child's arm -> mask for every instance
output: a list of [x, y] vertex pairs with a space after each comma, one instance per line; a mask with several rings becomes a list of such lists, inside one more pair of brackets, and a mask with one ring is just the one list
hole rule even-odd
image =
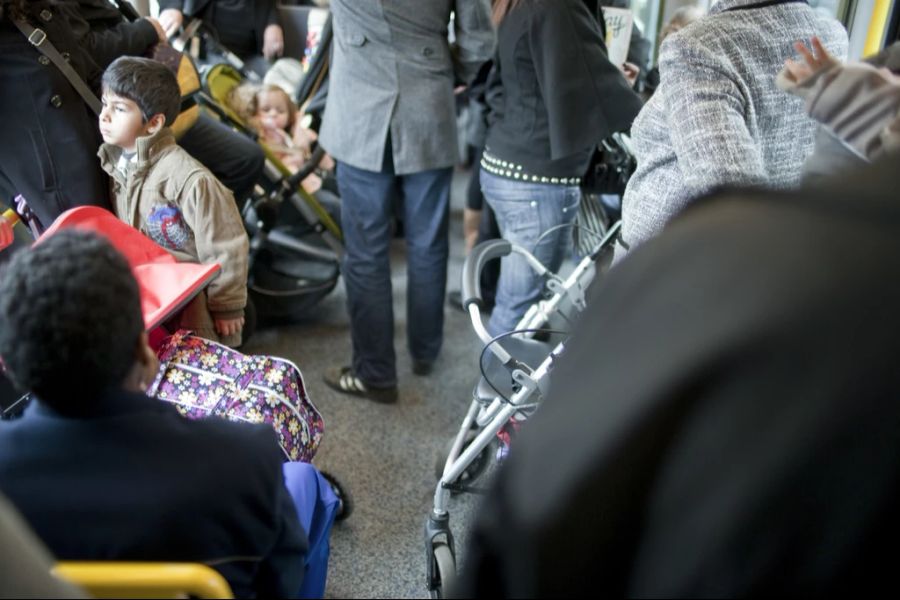
[[317, 141], [317, 136], [316, 131], [302, 127], [302, 119], [297, 118], [290, 134], [295, 146], [302, 149], [308, 156], [311, 152], [312, 144]]
[[196, 247], [199, 261], [203, 263], [218, 263], [221, 267], [221, 274], [214, 279], [207, 290], [207, 302], [209, 311], [221, 335], [239, 331], [243, 321], [243, 311], [246, 304], [249, 242], [232, 193], [209, 172], [195, 176], [186, 189], [182, 204], [182, 212], [187, 223], [194, 233]]

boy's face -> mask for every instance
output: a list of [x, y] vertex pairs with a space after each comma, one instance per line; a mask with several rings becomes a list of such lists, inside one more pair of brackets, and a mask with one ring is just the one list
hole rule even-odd
[[101, 100], [102, 108], [99, 118], [99, 126], [104, 142], [117, 146], [128, 152], [134, 152], [137, 138], [147, 135], [150, 126], [149, 122], [145, 123], [140, 109], [134, 101], [114, 94], [108, 90], [104, 90]]

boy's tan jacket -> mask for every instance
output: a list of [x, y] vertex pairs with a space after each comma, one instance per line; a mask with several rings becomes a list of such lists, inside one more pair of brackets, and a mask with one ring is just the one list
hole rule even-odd
[[183, 262], [218, 263], [223, 271], [207, 288], [209, 312], [213, 318], [234, 318], [242, 316], [246, 304], [249, 242], [232, 193], [205, 167], [177, 145], [170, 128], [166, 127], [152, 135], [137, 139], [136, 160], [129, 161], [125, 175], [116, 168], [123, 150], [110, 144], [103, 144], [98, 152], [102, 168], [111, 176], [115, 212], [120, 219], [140, 230]]

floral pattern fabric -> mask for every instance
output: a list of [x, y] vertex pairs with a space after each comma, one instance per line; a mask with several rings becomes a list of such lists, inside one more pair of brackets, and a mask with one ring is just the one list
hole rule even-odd
[[234, 421], [270, 424], [276, 432], [280, 446], [290, 461], [310, 462], [316, 453], [324, 430], [324, 420], [308, 397], [299, 368], [290, 361], [270, 356], [248, 356], [217, 343], [181, 330], [164, 341], [157, 353], [160, 363], [160, 370], [148, 393], [155, 398], [174, 404], [183, 416], [194, 419], [216, 416]]

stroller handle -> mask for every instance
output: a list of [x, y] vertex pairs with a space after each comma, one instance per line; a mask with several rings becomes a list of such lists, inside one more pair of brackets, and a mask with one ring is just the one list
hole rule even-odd
[[312, 152], [309, 158], [299, 170], [283, 181], [286, 189], [292, 191], [296, 189], [304, 179], [315, 171], [325, 154], [325, 149], [321, 146], [317, 146]]
[[468, 311], [469, 306], [474, 303], [481, 309], [483, 308], [483, 300], [481, 296], [480, 277], [485, 264], [492, 260], [509, 255], [513, 250], [511, 243], [501, 238], [480, 243], [474, 248], [464, 262], [462, 274], [462, 299], [463, 307]]

